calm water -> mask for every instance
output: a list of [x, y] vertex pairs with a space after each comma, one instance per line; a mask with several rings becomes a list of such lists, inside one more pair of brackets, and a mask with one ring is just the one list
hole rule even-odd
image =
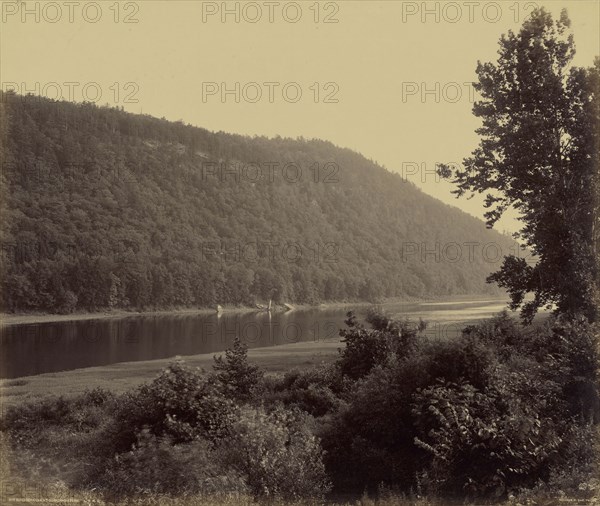
[[[338, 339], [338, 330], [344, 326], [345, 314], [351, 307], [331, 309], [294, 310], [286, 313], [265, 313], [182, 315], [153, 315], [79, 321], [1, 326], [0, 331], [0, 378], [12, 378], [124, 362], [149, 360], [224, 351], [238, 335], [250, 348], [278, 345], [302, 341]], [[417, 320], [421, 317], [429, 323], [427, 334], [446, 337], [455, 336], [466, 322], [472, 322], [486, 318], [505, 308], [505, 300], [472, 300], [419, 303], [406, 303], [386, 304], [381, 307], [392, 314]], [[356, 315], [364, 315], [368, 307], [359, 306], [355, 309]]]

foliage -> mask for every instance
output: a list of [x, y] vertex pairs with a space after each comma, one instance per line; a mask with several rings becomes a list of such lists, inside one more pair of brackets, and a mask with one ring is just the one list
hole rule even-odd
[[544, 504], [556, 502], [566, 502], [586, 504], [595, 504], [599, 496], [600, 488], [600, 470], [597, 456], [600, 442], [598, 426], [574, 424], [559, 451], [559, 463], [551, 469], [549, 478], [545, 482], [541, 480], [533, 486], [518, 488], [509, 499], [509, 506]]
[[222, 468], [214, 451], [205, 440], [197, 440], [187, 444], [173, 445], [169, 439], [158, 438], [145, 428], [137, 436], [137, 440], [129, 452], [119, 454], [107, 463], [107, 467], [98, 484], [109, 496], [118, 497], [144, 496], [160, 494], [177, 495], [196, 494], [200, 495], [225, 494], [243, 494], [248, 492], [244, 479], [239, 473]]
[[234, 425], [232, 437], [226, 439], [219, 448], [227, 465], [242, 472], [247, 477], [249, 487], [256, 496], [275, 497], [290, 499], [321, 497], [331, 488], [322, 461], [323, 453], [318, 440], [306, 428], [304, 417], [297, 411], [291, 411], [278, 408], [267, 414], [263, 409], [247, 408], [242, 410], [241, 415]]
[[348, 382], [343, 378], [337, 365], [333, 364], [324, 364], [318, 367], [303, 371], [296, 369], [287, 372], [281, 377], [265, 382], [263, 396], [266, 406], [281, 404], [289, 408], [297, 408], [315, 417], [321, 417], [338, 410], [343, 401], [344, 392], [349, 386]]
[[[487, 192], [487, 223], [491, 228], [510, 206], [519, 211], [524, 227], [519, 235], [539, 260], [533, 265], [513, 255], [506, 257], [501, 268], [487, 279], [509, 290], [511, 310], [521, 307], [522, 321], [530, 324], [539, 308], [555, 306], [556, 318], [526, 333], [515, 325], [498, 319], [465, 329], [465, 334], [491, 348], [498, 360], [480, 386], [458, 381], [426, 387], [415, 396], [415, 412], [427, 411], [420, 419], [422, 435], [415, 441], [434, 457], [425, 471], [429, 483], [436, 489], [455, 494], [471, 493], [504, 496], [509, 489], [550, 490], [554, 496], [564, 492], [550, 483], [573, 483], [576, 476], [591, 475], [594, 455], [578, 443], [599, 418], [598, 349], [598, 328], [592, 324], [598, 319], [600, 271], [598, 214], [600, 210], [598, 167], [600, 147], [600, 58], [589, 69], [571, 66], [575, 48], [566, 11], [555, 21], [542, 7], [534, 10], [517, 35], [512, 32], [501, 38], [498, 62], [478, 64], [476, 87], [483, 99], [475, 103], [473, 113], [483, 120], [480, 145], [455, 173], [443, 165], [440, 173], [455, 180], [458, 195]], [[532, 293], [533, 299], [525, 302], [525, 295]]]
[[523, 398], [503, 396], [489, 388], [484, 394], [468, 384], [442, 383], [417, 392], [414, 397], [414, 413], [420, 436], [415, 438], [415, 443], [430, 453], [432, 458], [422, 479], [431, 490], [445, 496], [470, 497], [492, 496], [503, 497], [508, 489], [524, 484], [531, 485], [538, 479], [547, 476], [544, 466], [552, 459], [562, 441], [551, 420], [540, 418], [536, 405]]
[[[478, 82], [474, 86], [483, 98], [475, 103], [473, 113], [484, 122], [477, 132], [482, 138], [479, 147], [464, 162], [464, 167], [452, 173], [448, 166], [441, 167], [442, 175], [453, 178], [458, 187], [456, 194], [489, 192], [486, 201], [488, 226], [493, 226], [507, 208], [512, 207], [519, 212], [524, 225], [520, 235], [539, 260], [535, 266], [513, 255], [506, 257], [501, 269], [488, 278], [510, 291], [512, 309], [522, 306], [523, 319], [529, 323], [540, 307], [555, 304], [558, 312], [564, 314], [584, 313], [590, 320], [595, 318], [598, 305], [599, 260], [597, 247], [600, 242], [598, 230], [598, 183], [600, 104], [600, 58], [589, 68], [580, 68], [570, 65], [576, 48], [569, 32], [570, 22], [564, 9], [557, 21], [542, 8], [535, 9], [517, 34], [511, 32], [501, 38], [498, 63], [477, 63]], [[534, 293], [534, 299], [524, 302], [526, 293]]]
[[[245, 371], [257, 382], [262, 378], [262, 372], [246, 363], [245, 349], [237, 344], [226, 356], [243, 357], [242, 361], [223, 361], [216, 375], [206, 375], [179, 362], [171, 364], [153, 381], [118, 397], [97, 389], [74, 399], [50, 398], [40, 402], [9, 409], [4, 418], [2, 428], [10, 434], [12, 443], [22, 450], [17, 461], [25, 463], [30, 452], [36, 457], [35, 467], [29, 463], [27, 472], [59, 476], [73, 487], [99, 491], [108, 499], [195, 494], [201, 497], [236, 496], [252, 495], [274, 499], [319, 498], [330, 489], [322, 460], [323, 454], [318, 440], [311, 432], [306, 414], [275, 406], [268, 412], [261, 408], [239, 408], [232, 401], [232, 391], [237, 402], [245, 402], [248, 398], [237, 395], [239, 375], [221, 373]], [[43, 465], [49, 459], [54, 465]]]
[[31, 403], [13, 406], [6, 411], [1, 421], [2, 429], [28, 434], [28, 438], [23, 438], [23, 442], [30, 441], [34, 434], [39, 434], [42, 429], [48, 430], [54, 427], [61, 427], [77, 431], [86, 431], [94, 429], [100, 425], [101, 413], [114, 401], [114, 396], [111, 392], [97, 388], [93, 390], [86, 390], [80, 397], [73, 399], [51, 396]]
[[256, 389], [263, 377], [263, 372], [256, 366], [249, 364], [247, 358], [247, 346], [236, 337], [233, 343], [233, 347], [226, 350], [224, 359], [222, 356], [215, 356], [213, 367], [217, 381], [221, 383], [224, 387], [226, 395], [239, 402], [247, 401], [251, 399]]
[[558, 318], [550, 327], [549, 334], [552, 338], [552, 342], [544, 338], [545, 333], [541, 333], [538, 343], [550, 351], [555, 359], [556, 370], [560, 375], [557, 379], [563, 388], [562, 395], [566, 400], [567, 406], [565, 412], [570, 416], [577, 417], [583, 420], [598, 423], [600, 419], [600, 386], [598, 366], [600, 362], [600, 345], [598, 324], [590, 324], [585, 317], [572, 318]]
[[358, 322], [355, 315], [350, 311], [347, 315], [346, 323], [349, 329], [341, 329], [340, 335], [345, 346], [340, 351], [340, 357], [339, 366], [342, 374], [354, 379], [360, 378], [366, 375], [377, 365], [382, 365], [393, 356], [402, 356], [408, 352], [419, 332], [425, 329], [425, 326], [414, 327], [407, 321], [396, 321], [383, 314], [371, 311], [367, 314], [366, 321], [371, 324], [372, 329], [368, 330]]
[[[540, 326], [523, 328], [507, 313], [466, 328], [462, 335], [447, 341], [418, 332], [425, 327], [372, 312], [368, 329], [350, 315], [347, 322], [356, 342], [363, 339], [386, 343], [389, 355], [353, 376], [354, 367], [344, 368], [350, 356], [356, 361], [360, 356], [340, 354], [336, 363], [304, 371], [291, 371], [279, 377], [263, 377], [247, 363], [244, 347], [234, 346], [215, 373], [204, 374], [181, 363], [172, 364], [153, 381], [119, 397], [97, 389], [75, 399], [54, 398], [8, 410], [2, 424], [18, 452], [18, 468], [37, 476], [59, 476], [76, 489], [103, 491], [106, 497], [166, 497], [184, 494], [200, 498], [232, 494], [283, 500], [319, 498], [328, 492], [330, 480], [336, 494], [381, 494], [384, 489], [408, 497], [425, 494], [450, 500], [496, 501], [511, 497], [555, 497], [565, 492], [587, 499], [595, 490], [595, 450], [589, 443], [598, 427], [591, 425], [597, 412], [598, 384], [589, 379], [597, 353], [595, 327], [585, 320], [552, 318]], [[255, 386], [250, 397], [238, 397], [239, 379], [249, 372]]]
[[[375, 300], [394, 296], [415, 297], [499, 292], [483, 280], [496, 266], [478, 250], [451, 263], [441, 254], [447, 244], [496, 244], [505, 252], [514, 245], [510, 239], [486, 228], [482, 222], [419, 191], [415, 186], [356, 153], [319, 140], [250, 138], [220, 133], [107, 107], [53, 101], [40, 97], [1, 93], [0, 99], [9, 119], [2, 135], [3, 176], [0, 180], [0, 241], [2, 245], [1, 305], [4, 311], [31, 311], [62, 312], [128, 308], [212, 307], [216, 304], [247, 305], [270, 300], [312, 304], [332, 300]], [[300, 165], [303, 174], [298, 181], [287, 181], [282, 168], [288, 164]], [[256, 183], [250, 179], [251, 167], [260, 167], [264, 177]]]
[[[341, 489], [374, 490], [381, 483], [400, 486], [407, 492], [417, 487], [415, 477], [425, 456], [423, 450], [414, 445], [414, 439], [418, 434], [411, 408], [416, 392], [433, 384], [440, 379], [451, 381], [461, 379], [477, 385], [485, 384], [488, 372], [495, 362], [490, 350], [468, 336], [451, 341], [431, 339], [421, 335], [421, 340], [403, 353], [374, 367], [366, 376], [358, 380], [351, 389], [345, 404], [323, 428], [321, 434], [326, 452], [326, 463], [335, 485]], [[363, 330], [367, 332], [380, 332], [373, 330]]]
[[[357, 379], [337, 411], [322, 423], [319, 431], [326, 453], [326, 466], [337, 490], [374, 491], [382, 483], [408, 493], [422, 490], [435, 496], [503, 499], [511, 492], [549, 481], [553, 473], [594, 457], [567, 450], [590, 422], [590, 398], [597, 400], [598, 385], [587, 382], [586, 410], [582, 412], [570, 386], [576, 378], [573, 367], [586, 367], [592, 359], [582, 360], [578, 348], [570, 345], [586, 332], [591, 340], [590, 324], [582, 322], [573, 330], [573, 324], [554, 320], [538, 328], [522, 329], [506, 312], [488, 321], [467, 328], [460, 337], [449, 341], [424, 335], [412, 346], [371, 368], [367, 374]], [[567, 353], [557, 350], [564, 343], [577, 358], [571, 362]], [[362, 328], [363, 335], [380, 331]], [[557, 338], [556, 332], [563, 332], [563, 341]], [[350, 318], [351, 330], [356, 327]]]
[[117, 399], [111, 424], [107, 427], [101, 441], [109, 453], [128, 451], [136, 441], [141, 431], [147, 429], [152, 434], [160, 438], [167, 437], [175, 444], [193, 441], [198, 438], [204, 438], [213, 441], [224, 436], [229, 431], [234, 418], [235, 406], [224, 394], [220, 386], [206, 380], [200, 370], [191, 368], [180, 362], [172, 364], [161, 372], [155, 380]]

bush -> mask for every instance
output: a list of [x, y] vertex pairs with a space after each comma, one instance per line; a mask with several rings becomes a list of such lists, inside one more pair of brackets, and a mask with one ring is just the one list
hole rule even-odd
[[423, 451], [413, 445], [414, 431], [409, 407], [412, 393], [421, 380], [419, 368], [409, 367], [399, 373], [404, 364], [396, 362], [386, 367], [375, 367], [368, 376], [356, 383], [345, 404], [330, 418], [324, 420], [319, 431], [324, 449], [326, 468], [337, 491], [361, 493], [366, 489], [370, 492], [375, 492], [380, 484], [392, 485], [396, 484], [406, 490], [413, 486], [417, 463]]
[[216, 378], [224, 387], [225, 393], [231, 398], [239, 402], [243, 402], [251, 400], [257, 387], [263, 376], [263, 374], [258, 367], [249, 364], [247, 358], [247, 346], [241, 343], [238, 337], [236, 337], [233, 344], [233, 348], [226, 350], [225, 357], [214, 357], [214, 363], [213, 368], [216, 374]]
[[563, 396], [568, 401], [567, 416], [574, 416], [585, 422], [600, 422], [599, 363], [600, 365], [599, 340], [600, 329], [597, 324], [593, 325], [583, 318], [566, 319], [560, 318], [550, 321], [551, 329], [550, 335], [554, 345], [552, 350], [558, 364], [557, 370], [562, 374], [557, 379], [563, 386]]
[[152, 382], [116, 399], [110, 411], [112, 419], [89, 446], [96, 446], [83, 482], [87, 488], [95, 487], [118, 496], [194, 493], [204, 495], [212, 493], [223, 494], [249, 492], [257, 496], [284, 498], [321, 497], [328, 490], [319, 441], [310, 433], [305, 416], [278, 407], [268, 414], [261, 408], [237, 408], [225, 393], [232, 393], [215, 377], [206, 378], [198, 371], [177, 362], [168, 367]]
[[[564, 376], [565, 371], [573, 371], [568, 366], [552, 367], [563, 360], [539, 350], [541, 339], [552, 340], [552, 334], [539, 329], [524, 331], [505, 314], [479, 325], [467, 328], [462, 336], [449, 341], [423, 337], [418, 341], [411, 341], [402, 353], [394, 353], [379, 363], [370, 366], [369, 372], [358, 379], [331, 420], [324, 420], [318, 433], [322, 436], [327, 470], [337, 490], [376, 491], [379, 484], [395, 487], [407, 493], [426, 486], [430, 493], [483, 498], [504, 497], [512, 490], [534, 485], [538, 480], [547, 481], [559, 465], [570, 466], [560, 455], [569, 444], [574, 415], [570, 409], [564, 388], [571, 380]], [[365, 343], [377, 333], [360, 327], [354, 338]], [[578, 347], [573, 345], [570, 353], [579, 356]], [[586, 359], [579, 362], [579, 368], [586, 370]], [[358, 364], [361, 357], [355, 356], [352, 363]]]
[[314, 498], [321, 498], [330, 488], [322, 459], [323, 453], [318, 440], [307, 428], [305, 418], [298, 412], [293, 412], [279, 408], [270, 413], [265, 412], [262, 408], [244, 408], [239, 419], [234, 425], [231, 436], [225, 439], [218, 447], [226, 467], [236, 469], [244, 475], [252, 493], [256, 496], [285, 499]]
[[334, 365], [326, 364], [304, 371], [296, 369], [286, 372], [283, 377], [265, 382], [263, 398], [268, 406], [280, 403], [289, 408], [297, 408], [314, 416], [319, 417], [335, 411], [339, 408], [341, 401], [340, 396], [345, 388], [343, 380], [339, 372], [339, 368]]
[[515, 351], [524, 352], [528, 349], [528, 340], [524, 338], [524, 331], [517, 321], [510, 317], [506, 310], [498, 314], [498, 315], [479, 323], [465, 327], [462, 334], [470, 336], [475, 340], [494, 348], [498, 354], [501, 360], [508, 359]]
[[367, 329], [359, 323], [352, 312], [348, 312], [345, 322], [348, 328], [339, 331], [345, 346], [340, 352], [338, 364], [343, 375], [355, 380], [365, 376], [376, 366], [385, 364], [388, 359], [393, 355], [403, 356], [408, 353], [415, 342], [417, 336], [426, 326], [422, 323], [415, 327], [406, 320], [402, 321], [397, 321], [384, 314], [372, 310], [367, 314], [366, 321], [371, 324], [372, 329]]
[[136, 441], [140, 431], [145, 428], [158, 437], [168, 436], [174, 444], [188, 442], [200, 437], [214, 440], [224, 436], [229, 430], [232, 422], [235, 406], [224, 394], [220, 386], [208, 381], [199, 369], [193, 369], [179, 362], [171, 365], [164, 369], [155, 380], [116, 400], [113, 415], [113, 422], [107, 429], [103, 438], [112, 452], [127, 452]]
[[125, 496], [139, 496], [159, 494], [177, 495], [194, 494], [205, 496], [215, 494], [242, 494], [247, 492], [243, 477], [234, 471], [221, 468], [217, 457], [207, 441], [199, 440], [187, 444], [175, 445], [167, 438], [159, 438], [146, 429], [138, 433], [136, 442], [129, 452], [116, 455], [108, 464], [97, 485], [110, 496], [119, 498]]
[[71, 412], [72, 406], [72, 402], [62, 397], [51, 396], [41, 400], [21, 405], [11, 406], [7, 409], [2, 421], [2, 429], [17, 432], [22, 432], [28, 430], [39, 430], [46, 427], [54, 425], [62, 425]]
[[539, 479], [548, 477], [549, 466], [562, 440], [554, 423], [540, 417], [535, 404], [518, 398], [502, 399], [492, 387], [481, 393], [470, 384], [441, 383], [416, 392], [413, 411], [419, 436], [415, 438], [415, 443], [429, 453], [431, 459], [424, 468], [423, 476], [429, 492], [437, 495], [461, 497], [468, 496], [472, 498], [505, 496], [508, 490], [527, 484], [532, 485]]
[[23, 435], [26, 433], [33, 437], [35, 433], [41, 435], [42, 431], [54, 427], [68, 428], [79, 431], [90, 430], [99, 426], [103, 418], [100, 413], [104, 410], [103, 406], [113, 401], [114, 397], [112, 393], [103, 389], [97, 388], [93, 390], [87, 390], [81, 396], [69, 399], [52, 396], [25, 404], [12, 406], [7, 409], [2, 422], [2, 429]]

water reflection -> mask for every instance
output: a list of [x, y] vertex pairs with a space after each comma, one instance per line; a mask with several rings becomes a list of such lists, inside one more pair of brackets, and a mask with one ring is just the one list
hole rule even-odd
[[[262, 312], [183, 315], [154, 315], [92, 320], [4, 326], [0, 327], [0, 377], [9, 378], [131, 361], [140, 361], [199, 354], [220, 352], [230, 346], [236, 335], [251, 348], [285, 344], [302, 341], [339, 339], [338, 330], [343, 327], [346, 313], [350, 307], [301, 310], [279, 313]], [[388, 304], [381, 307], [392, 314], [417, 320], [421, 317], [429, 322], [428, 334], [450, 337], [458, 334], [464, 323], [485, 318], [502, 310], [505, 304], [498, 300], [478, 301]], [[364, 305], [354, 308], [357, 314], [364, 315], [367, 309]]]

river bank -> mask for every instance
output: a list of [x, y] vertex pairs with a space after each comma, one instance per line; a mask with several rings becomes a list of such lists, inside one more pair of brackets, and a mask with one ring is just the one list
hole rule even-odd
[[[154, 378], [160, 370], [177, 359], [177, 356], [163, 359], [120, 363], [104, 366], [94, 367], [8, 379], [0, 380], [0, 406], [4, 407], [54, 395], [68, 397], [83, 393], [86, 389], [101, 388], [118, 393], [124, 392]], [[327, 340], [300, 342], [268, 347], [248, 349], [249, 361], [271, 374], [282, 373], [294, 368], [309, 368], [324, 362], [332, 362], [337, 356], [337, 350], [342, 346], [339, 337]], [[211, 371], [214, 353], [189, 356], [184, 357], [185, 364]]]
[[[59, 314], [40, 314], [36, 313], [16, 314], [0, 313], [0, 326], [60, 322], [92, 320], [144, 316], [157, 316], [196, 315], [215, 314], [217, 310], [210, 308], [188, 308], [184, 309], [175, 309], [144, 311], [135, 311], [117, 310], [100, 312]], [[337, 302], [333, 303], [325, 303], [314, 306], [305, 304], [294, 305], [292, 310], [313, 309], [333, 309], [347, 307], [370, 306], [374, 303], [364, 302]], [[240, 307], [236, 306], [231, 307], [223, 306], [221, 313], [234, 314], [240, 314], [265, 311], [256, 307], [244, 306]], [[275, 307], [275, 312], [288, 310], [281, 307]], [[415, 301], [401, 300], [406, 303]]]
[[[0, 326], [77, 321], [144, 316], [196, 315], [216, 314], [215, 308], [183, 308], [175, 309], [140, 311], [117, 310], [90, 312], [80, 312], [67, 314], [31, 313], [21, 313], [17, 314], [7, 313], [0, 313]], [[444, 300], [446, 297], [407, 297], [388, 299], [377, 304], [365, 301], [356, 301], [328, 302], [315, 305], [303, 304], [293, 304], [293, 310], [312, 309], [337, 309], [347, 307], [365, 307], [384, 304], [405, 303], [434, 302]], [[222, 306], [222, 313], [239, 314], [262, 311], [253, 306]], [[480, 300], [494, 297], [480, 294], [470, 295], [451, 296], [454, 301], [469, 300]], [[283, 306], [277, 306], [274, 311], [287, 311]]]
[[[100, 312], [82, 313], [58, 314], [0, 314], [0, 325], [16, 325], [58, 322], [79, 321], [142, 316], [175, 315], [189, 315], [212, 314], [216, 313], [215, 309], [204, 308], [200, 309], [189, 308], [187, 309], [159, 310], [153, 311], [133, 311], [117, 310]], [[241, 313], [248, 312], [257, 311], [257, 308], [243, 307], [224, 307], [222, 312], [227, 313], [237, 312]]]

